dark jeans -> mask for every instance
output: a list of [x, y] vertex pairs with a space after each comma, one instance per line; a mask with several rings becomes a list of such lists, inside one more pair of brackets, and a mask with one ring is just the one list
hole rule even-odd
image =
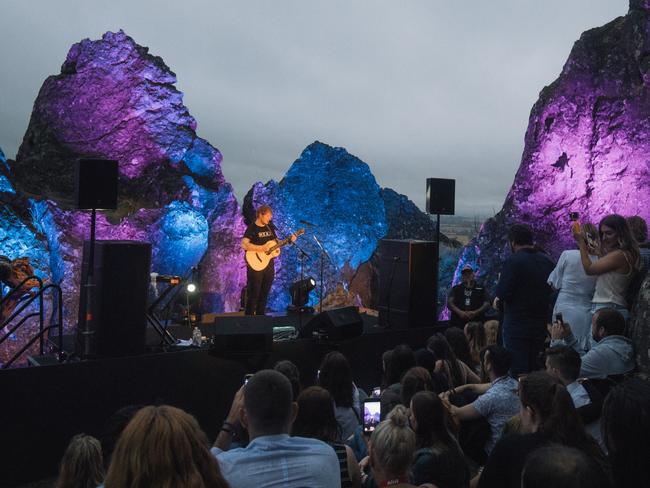
[[263, 271], [255, 271], [247, 265], [247, 299], [245, 309], [245, 315], [265, 315], [267, 301], [274, 277], [274, 263], [273, 259]]
[[510, 370], [511, 376], [516, 377], [521, 374], [526, 374], [539, 369], [542, 365], [539, 362], [540, 353], [544, 350], [545, 337], [530, 337], [526, 338], [514, 337], [509, 336], [508, 332], [504, 331], [503, 336], [504, 346], [512, 355], [512, 362]]

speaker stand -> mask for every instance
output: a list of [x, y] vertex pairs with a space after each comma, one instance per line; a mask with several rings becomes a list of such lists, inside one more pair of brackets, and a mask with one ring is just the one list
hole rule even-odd
[[94, 279], [94, 257], [96, 237], [96, 209], [92, 207], [91, 212], [90, 246], [89, 253], [88, 266], [84, 284], [83, 285], [83, 291], [85, 295], [85, 309], [82, 314], [83, 320], [83, 328], [77, 332], [80, 336], [81, 348], [81, 359], [89, 359], [96, 356], [95, 344], [94, 305], [95, 286]]

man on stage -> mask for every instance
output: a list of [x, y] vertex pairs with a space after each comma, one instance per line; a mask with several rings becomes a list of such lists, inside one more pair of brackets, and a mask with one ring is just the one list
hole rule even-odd
[[[242, 240], [242, 250], [247, 251], [265, 252], [270, 250], [276, 242], [277, 238], [276, 229], [272, 222], [273, 215], [272, 210], [268, 205], [262, 205], [257, 209], [255, 221], [247, 227]], [[264, 315], [268, 297], [274, 277], [274, 260], [272, 259], [266, 268], [260, 271], [255, 271], [247, 263], [247, 296], [245, 310], [245, 315]], [[292, 234], [291, 243], [297, 238]]]

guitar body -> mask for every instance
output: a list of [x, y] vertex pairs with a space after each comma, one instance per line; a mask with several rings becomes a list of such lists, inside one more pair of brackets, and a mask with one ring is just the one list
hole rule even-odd
[[[269, 242], [273, 242], [273, 246], [268, 252], [260, 251], [246, 251], [245, 255], [245, 259], [248, 265], [255, 271], [263, 271], [273, 259], [280, 255], [280, 251], [281, 247], [291, 242], [291, 238], [290, 237], [281, 241], [273, 240]], [[298, 237], [304, 233], [304, 229], [300, 229], [293, 233], [293, 236]]]
[[[270, 252], [256, 251], [246, 251], [245, 256], [246, 261], [251, 268], [256, 271], [263, 271], [270, 264], [271, 260], [279, 256], [281, 251], [279, 247]], [[273, 242], [277, 244], [277, 241], [274, 240]]]

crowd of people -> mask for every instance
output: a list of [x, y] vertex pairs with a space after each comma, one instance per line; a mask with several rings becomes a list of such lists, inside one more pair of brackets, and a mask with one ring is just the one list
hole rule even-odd
[[[597, 229], [589, 224], [573, 225], [578, 249], [564, 252], [556, 265], [535, 245], [530, 228], [514, 224], [508, 236], [512, 253], [503, 266], [494, 301], [490, 300], [469, 266], [462, 269], [463, 281], [448, 297], [454, 318], [448, 330], [436, 333], [416, 348], [400, 343], [381, 357], [382, 379], [378, 385], [358, 385], [348, 357], [336, 351], [325, 354], [313, 384], [302, 386], [299, 367], [286, 359], [272, 369], [259, 370], [235, 394], [228, 414], [212, 445], [192, 415], [170, 405], [136, 406], [120, 410], [109, 422], [103, 442], [86, 435], [74, 436], [61, 462], [57, 487], [255, 487], [354, 487], [499, 488], [574, 487], [621, 488], [650, 486], [650, 381], [635, 376], [633, 345], [625, 336], [632, 287], [648, 269], [643, 220], [605, 217]], [[365, 410], [369, 404], [379, 405], [379, 419], [367, 426]], [[486, 313], [493, 306], [500, 311], [500, 319], [491, 321]]]

